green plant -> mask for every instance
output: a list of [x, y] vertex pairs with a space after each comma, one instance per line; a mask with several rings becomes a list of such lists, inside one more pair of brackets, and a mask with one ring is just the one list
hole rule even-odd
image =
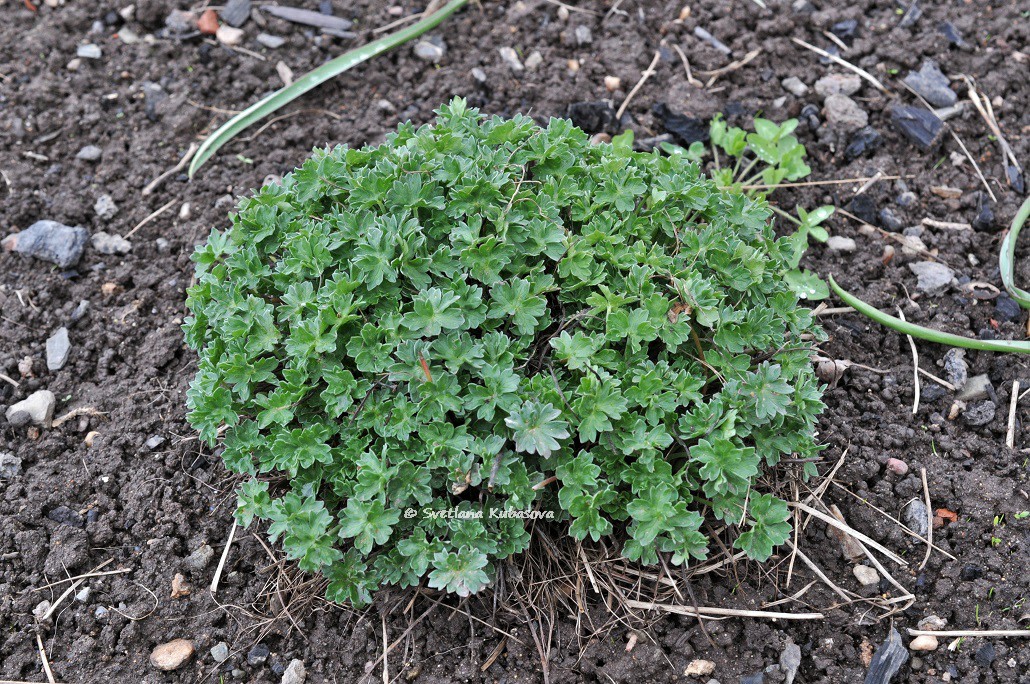
[[539, 128], [529, 117], [485, 118], [456, 98], [426, 127], [403, 124], [381, 147], [320, 149], [294, 173], [242, 200], [227, 232], [215, 231], [195, 253], [196, 282], [189, 290], [185, 340], [200, 353], [199, 370], [188, 392], [189, 420], [209, 446], [223, 440], [227, 468], [251, 476], [239, 493], [238, 520], [270, 520], [269, 533], [303, 569], [327, 574], [331, 600], [366, 603], [380, 584], [412, 585], [427, 577], [429, 586], [468, 595], [489, 583], [495, 562], [528, 547], [527, 513], [555, 512], [576, 539], [618, 536], [624, 557], [653, 565], [661, 552], [675, 565], [705, 556], [709, 540], [702, 523], [710, 515], [738, 531], [734, 546], [762, 561], [789, 535], [788, 506], [758, 485], [761, 468], [793, 453], [813, 472], [815, 420], [823, 405], [810, 360], [813, 342], [825, 338], [783, 280], [794, 246], [774, 236], [765, 202], [719, 188], [682, 157], [634, 153], [626, 143], [591, 145], [587, 135], [563, 119]]
[[1030, 214], [1030, 196], [1022, 204], [1013, 220], [1011, 227], [1002, 242], [999, 257], [999, 268], [1003, 285], [1010, 296], [1024, 308], [1030, 308], [1030, 293], [1016, 286], [1014, 273], [1015, 261], [1015, 247], [1020, 233]]
[[938, 331], [907, 322], [878, 310], [842, 288], [832, 276], [828, 277], [831, 289], [845, 303], [871, 319], [893, 330], [920, 339], [951, 346], [984, 351], [1030, 353], [1030, 341], [994, 340], [981, 340]]
[[[447, 4], [409, 26], [338, 56], [301, 77], [291, 84], [271, 93], [231, 118], [203, 141], [189, 165], [188, 175], [191, 179], [198, 169], [220, 148], [248, 127], [283, 107], [314, 88], [359, 64], [377, 55], [399, 46], [419, 36], [435, 27], [467, 3], [469, 0], [450, 0]], [[238, 156], [245, 163], [253, 163], [242, 156]]]
[[[729, 127], [721, 115], [712, 118], [709, 128], [711, 144], [709, 148], [700, 142], [695, 142], [685, 149], [669, 144], [664, 144], [663, 149], [670, 154], [681, 154], [698, 163], [710, 152], [713, 158], [713, 168], [710, 175], [721, 187], [740, 191], [752, 197], [764, 198], [785, 182], [795, 182], [807, 177], [812, 171], [805, 162], [806, 150], [794, 134], [799, 121], [791, 119], [780, 124], [758, 117], [754, 119], [755, 132], [750, 133], [738, 127]], [[814, 273], [799, 268], [801, 259], [808, 248], [810, 239], [825, 243], [830, 235], [822, 225], [834, 212], [835, 207], [827, 205], [808, 211], [797, 205], [796, 217], [773, 206], [772, 210], [795, 225], [795, 231], [789, 236], [792, 250], [785, 276], [787, 282], [800, 297], [810, 300], [824, 299], [830, 295], [826, 283]], [[726, 165], [720, 155], [720, 149], [726, 157]]]

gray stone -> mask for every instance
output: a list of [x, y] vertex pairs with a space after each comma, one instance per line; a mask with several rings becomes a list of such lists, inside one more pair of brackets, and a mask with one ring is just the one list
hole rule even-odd
[[77, 51], [77, 56], [81, 58], [92, 59], [100, 59], [102, 55], [101, 49], [96, 44], [88, 44], [84, 45], [78, 46]]
[[591, 44], [593, 41], [593, 37], [590, 28], [584, 25], [577, 25], [574, 31], [574, 35], [577, 45], [581, 46]]
[[864, 565], [858, 565], [853, 568], [853, 574], [861, 585], [866, 587], [878, 585], [880, 579], [879, 575], [874, 568]]
[[259, 33], [256, 38], [257, 42], [263, 46], [270, 49], [277, 49], [285, 44], [286, 40], [282, 37], [264, 33]]
[[306, 677], [306, 672], [305, 667], [302, 661], [298, 659], [293, 659], [286, 668], [281, 679], [281, 684], [304, 684]]
[[110, 195], [105, 194], [98, 197], [94, 205], [94, 210], [98, 217], [104, 220], [108, 220], [114, 217], [118, 211], [118, 207]]
[[76, 156], [77, 159], [91, 162], [99, 161], [102, 156], [102, 151], [99, 147], [92, 145], [87, 145], [79, 150]]
[[857, 248], [856, 240], [848, 237], [835, 235], [829, 237], [826, 244], [828, 249], [832, 252], [850, 253], [855, 251]]
[[51, 220], [40, 220], [22, 231], [11, 234], [2, 241], [2, 245], [5, 250], [14, 251], [54, 263], [63, 268], [68, 268], [78, 263], [89, 236], [85, 228], [68, 226]]
[[968, 425], [972, 427], [984, 426], [993, 421], [996, 416], [997, 408], [993, 401], [988, 400], [967, 409], [963, 414], [963, 421]]
[[485, 83], [487, 79], [487, 76], [484, 70], [478, 67], [473, 67], [470, 72], [473, 78], [477, 81], [481, 83]]
[[220, 13], [221, 19], [231, 26], [237, 28], [243, 25], [249, 17], [251, 12], [251, 0], [229, 0], [225, 4]]
[[46, 348], [47, 366], [50, 371], [57, 371], [62, 369], [67, 362], [70, 350], [70, 342], [67, 328], [61, 327], [50, 337], [46, 341]]
[[42, 620], [44, 616], [50, 608], [51, 604], [49, 600], [44, 599], [33, 608], [32, 613], [38, 620]]
[[543, 57], [539, 51], [533, 51], [527, 58], [525, 61], [525, 67], [530, 70], [534, 70], [541, 65], [543, 61]]
[[828, 124], [847, 130], [856, 130], [866, 126], [868, 122], [868, 114], [851, 98], [842, 94], [830, 94], [825, 100], [823, 112]]
[[923, 501], [918, 499], [912, 499], [903, 509], [901, 518], [903, 523], [911, 530], [922, 537], [926, 537], [928, 530], [928, 511]]
[[49, 519], [60, 524], [80, 529], [84, 528], [86, 524], [84, 519], [80, 513], [71, 508], [66, 505], [60, 505], [49, 511], [46, 516]]
[[109, 234], [105, 232], [97, 232], [91, 236], [91, 244], [94, 249], [102, 254], [111, 255], [124, 255], [131, 251], [132, 245], [130, 241], [116, 234]]
[[22, 459], [13, 455], [13, 453], [7, 452], [5, 453], [0, 453], [0, 479], [12, 479], [16, 477], [21, 473]]
[[413, 50], [416, 57], [425, 61], [437, 63], [442, 59], [446, 52], [446, 43], [442, 40], [438, 38], [424, 39], [419, 41], [414, 45]]
[[817, 80], [814, 85], [815, 92], [824, 98], [833, 95], [837, 94], [849, 96], [857, 92], [861, 87], [862, 83], [859, 76], [852, 74], [830, 74]]
[[220, 642], [210, 649], [210, 653], [214, 661], [218, 663], [221, 663], [228, 659], [229, 655], [229, 648], [226, 642]]
[[258, 643], [251, 648], [247, 655], [247, 660], [248, 664], [255, 666], [263, 664], [266, 661], [270, 654], [270, 649], [264, 644]]
[[196, 572], [200, 572], [204, 570], [211, 561], [214, 555], [214, 550], [207, 543], [203, 544], [188, 556], [184, 561], [185, 566], [190, 570]]
[[499, 47], [499, 53], [503, 61], [509, 66], [512, 71], [518, 72], [522, 71], [524, 67], [516, 51], [512, 48], [507, 46]]
[[917, 290], [924, 292], [936, 292], [949, 286], [955, 279], [953, 270], [947, 266], [937, 262], [924, 261], [907, 264], [909, 268], [917, 277]]
[[157, 449], [167, 441], [164, 437], [158, 435], [154, 435], [149, 438], [145, 443], [148, 449], [153, 450]]
[[959, 401], [968, 402], [989, 398], [994, 393], [994, 389], [990, 380], [986, 374], [981, 374], [969, 378], [961, 390], [956, 397]]
[[73, 323], [77, 322], [83, 318], [88, 313], [89, 307], [89, 300], [81, 300], [74, 311], [72, 313], [69, 320]]
[[701, 26], [696, 26], [693, 31], [694, 35], [698, 38], [706, 42], [718, 51], [728, 56], [732, 56], [732, 50], [726, 45]]
[[932, 60], [925, 60], [918, 72], [910, 71], [903, 82], [915, 92], [935, 107], [949, 107], [957, 103], [957, 96], [950, 86], [950, 81], [946, 75], [942, 73], [936, 62]]
[[888, 639], [878, 647], [874, 654], [863, 684], [888, 684], [910, 658], [909, 653], [902, 643], [900, 634], [895, 628], [891, 627]]
[[782, 80], [781, 83], [782, 87], [797, 97], [803, 97], [809, 90], [808, 86], [797, 77], [795, 76], [791, 76]]
[[10, 406], [5, 414], [8, 421], [11, 425], [16, 427], [32, 423], [46, 427], [50, 425], [56, 403], [56, 399], [53, 393], [48, 390], [38, 390], [25, 399]]
[[896, 104], [891, 108], [890, 113], [891, 120], [896, 129], [923, 151], [929, 151], [940, 139], [943, 128], [943, 122], [932, 112], [922, 107], [916, 107]]
[[943, 364], [948, 382], [954, 386], [957, 390], [961, 390], [965, 385], [968, 379], [968, 366], [965, 360], [966, 351], [958, 348], [951, 348], [945, 354], [943, 360]]
[[784, 675], [786, 684], [793, 684], [798, 670], [801, 664], [802, 653], [800, 647], [788, 638], [788, 643], [781, 654], [779, 663], [780, 668]]
[[86, 586], [76, 593], [74, 597], [77, 602], [83, 603], [87, 602], [91, 594], [91, 588], [88, 586]]
[[103, 606], [98, 606], [94, 612], [95, 618], [99, 620], [107, 617], [109, 613], [109, 609]]

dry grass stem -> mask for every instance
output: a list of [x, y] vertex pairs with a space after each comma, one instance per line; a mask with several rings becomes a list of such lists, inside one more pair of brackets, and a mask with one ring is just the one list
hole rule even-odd
[[656, 603], [629, 599], [626, 604], [630, 607], [642, 610], [657, 610], [704, 619], [709, 619], [715, 617], [741, 617], [780, 620], [817, 620], [822, 619], [826, 616], [821, 613], [788, 613], [757, 610], [747, 610], [711, 607], [693, 607], [678, 605]]
[[629, 104], [632, 99], [643, 85], [655, 72], [655, 68], [660, 59], [661, 51], [656, 51], [650, 65], [642, 73], [641, 77], [628, 94], [616, 112], [616, 120], [620, 120]]
[[165, 181], [170, 177], [185, 168], [200, 147], [197, 143], [191, 143], [186, 152], [176, 165], [161, 174], [144, 187], [141, 193], [144, 197], [150, 194], [155, 190]]
[[36, 633], [36, 639], [39, 653], [47, 679], [50, 684], [56, 684], [56, 680], [53, 674], [48, 657], [45, 650], [42, 639], [39, 633]]
[[1012, 385], [1009, 412], [1007, 425], [1006, 446], [1011, 449], [1014, 448], [1015, 427], [1016, 411], [1019, 398], [1020, 380], [1014, 380]]
[[815, 509], [801, 502], [788, 502], [788, 506], [794, 506], [847, 534], [864, 545], [871, 547], [899, 565], [904, 566], [909, 565], [906, 561], [898, 556], [888, 549], [866, 535], [841, 522], [829, 515]]
[[174, 205], [179, 199], [172, 199], [150, 214], [142, 220], [125, 235], [123, 237], [127, 239], [137, 232], [141, 228]]
[[912, 629], [910, 628], [906, 631], [913, 636], [923, 636], [927, 635], [939, 637], [989, 638], [1002, 637], [1030, 638], [1030, 630], [952, 630], [936, 631]]
[[924, 558], [918, 567], [919, 571], [924, 569], [930, 557], [933, 547], [933, 515], [926, 471], [925, 467], [921, 467], [920, 473], [924, 497], [924, 502], [927, 514], [927, 538], [926, 542], [927, 546]]
[[795, 43], [852, 71], [869, 82], [880, 91], [891, 96], [891, 91], [885, 87], [882, 83], [868, 72], [837, 56], [823, 50], [797, 38], [790, 38]]
[[210, 590], [212, 594], [217, 593], [218, 585], [232, 544], [236, 533], [237, 525], [234, 517], [232, 524], [226, 543], [224, 547], [218, 564], [216, 568], [210, 586]]
[[[914, 394], [912, 414], [916, 415], [918, 411], [920, 396], [919, 363], [917, 347], [911, 335], [906, 335], [911, 349], [913, 360]], [[897, 307], [898, 315], [901, 321], [906, 321], [905, 316], [901, 308]]]

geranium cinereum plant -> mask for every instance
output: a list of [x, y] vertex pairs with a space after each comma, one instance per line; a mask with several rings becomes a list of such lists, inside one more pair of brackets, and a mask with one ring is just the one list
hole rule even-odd
[[210, 447], [222, 441], [227, 468], [251, 476], [239, 491], [238, 521], [269, 520], [269, 533], [304, 570], [326, 573], [331, 600], [364, 605], [381, 585], [427, 585], [467, 596], [489, 584], [495, 562], [527, 548], [533, 522], [500, 512], [551, 511], [576, 539], [613, 537], [627, 559], [653, 565], [662, 553], [675, 565], [706, 557], [705, 517], [737, 529], [736, 547], [764, 561], [790, 533], [787, 506], [757, 481], [762, 467], [792, 453], [803, 460], [817, 454], [814, 423], [823, 405], [810, 362], [811, 345], [823, 335], [784, 279], [794, 248], [771, 231], [768, 206], [736, 191], [721, 191], [683, 156], [634, 153], [624, 143], [592, 145], [584, 132], [557, 118], [542, 128], [528, 117], [488, 118], [456, 98], [427, 126], [402, 125], [379, 147], [320, 149], [296, 171], [241, 201], [228, 231], [216, 232], [195, 252], [196, 282], [189, 290], [185, 340], [200, 353], [199, 371], [188, 392], [189, 420]]

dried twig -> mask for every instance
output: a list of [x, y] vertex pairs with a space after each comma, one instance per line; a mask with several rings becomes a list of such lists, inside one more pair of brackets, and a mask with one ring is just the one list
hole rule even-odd
[[703, 88], [705, 84], [693, 76], [689, 61], [686, 55], [679, 45], [673, 45], [673, 47], [680, 57], [685, 69], [688, 83], [693, 86], [699, 88]]
[[38, 632], [36, 638], [39, 654], [49, 683], [52, 684], [57, 684], [56, 683], [42, 640], [42, 638]]
[[907, 562], [871, 538], [834, 518], [803, 503], [799, 502], [788, 502], [788, 506], [795, 506], [799, 508], [804, 512], [834, 527], [848, 535], [878, 551], [889, 559], [902, 566], [908, 566]]
[[740, 69], [756, 58], [761, 53], [761, 49], [754, 49], [746, 54], [744, 57], [716, 70], [708, 72], [702, 72], [709, 75], [709, 79], [705, 85], [706, 88], [710, 88], [718, 78], [726, 74]]
[[[914, 396], [912, 411], [912, 415], [916, 415], [918, 411], [920, 396], [920, 389], [918, 353], [916, 345], [911, 335], [906, 335], [911, 349], [913, 360]], [[906, 321], [902, 308], [898, 307], [898, 313], [900, 320]]]
[[1011, 391], [1010, 406], [1007, 427], [1006, 445], [1009, 449], [1014, 448], [1014, 441], [1016, 410], [1020, 395], [1019, 394], [1020, 384], [1019, 380], [1014, 380]]
[[942, 221], [926, 217], [921, 220], [922, 225], [929, 227], [943, 229], [960, 231], [973, 229], [972, 228], [971, 224], [963, 222], [952, 222]]
[[229, 552], [231, 546], [233, 542], [237, 527], [237, 523], [234, 519], [224, 548], [210, 585], [210, 591], [214, 595], [217, 591], [220, 580]]
[[821, 613], [781, 613], [783, 612], [745, 610], [711, 607], [693, 607], [670, 604], [664, 604], [628, 599], [626, 603], [628, 607], [644, 610], [660, 610], [671, 613], [706, 619], [714, 617], [739, 617], [769, 619], [798, 620], [817, 620], [826, 617]]
[[868, 72], [839, 57], [792, 36], [791, 40], [797, 44], [852, 71], [868, 81], [875, 87], [882, 92], [889, 95], [893, 93], [882, 84], [882, 83]]
[[50, 606], [45, 612], [41, 620], [44, 621], [51, 617], [58, 607], [67, 597], [73, 593], [75, 589], [85, 581], [89, 577], [94, 575], [91, 574], [113, 562], [113, 558], [108, 560], [95, 567], [91, 573], [81, 576], [72, 583]]
[[655, 73], [655, 68], [660, 58], [660, 51], [656, 51], [650, 65], [643, 71], [640, 79], [628, 94], [616, 112], [616, 120], [620, 120], [626, 109], [629, 103], [650, 76]]
[[954, 385], [923, 369], [919, 368], [917, 371], [931, 380], [951, 391], [955, 392], [957, 389]]
[[913, 629], [909, 628], [908, 633], [913, 636], [923, 636], [927, 635], [941, 637], [954, 637], [979, 638], [1002, 637], [1015, 637], [1030, 638], [1030, 630], [953, 630], [937, 631]]
[[171, 176], [185, 168], [199, 148], [198, 143], [191, 143], [186, 152], [175, 166], [161, 174], [148, 184], [140, 193], [144, 196], [149, 195], [166, 180]]
[[171, 207], [174, 204], [179, 200], [176, 199], [172, 199], [150, 214], [142, 220], [133, 228], [127, 233], [123, 237], [127, 239], [137, 232], [141, 228]]
[[53, 420], [50, 427], [56, 428], [67, 421], [77, 417], [85, 415], [92, 416], [103, 416], [107, 414], [92, 407], [79, 407]]
[[924, 569], [930, 557], [933, 547], [933, 515], [929, 491], [926, 471], [925, 467], [921, 467], [920, 473], [924, 497], [924, 502], [927, 513], [927, 538], [926, 542], [927, 546], [924, 558], [918, 567], [919, 571]]
[[0, 373], [0, 380], [7, 382], [15, 387], [15, 388], [20, 387], [20, 383], [5, 374]]

